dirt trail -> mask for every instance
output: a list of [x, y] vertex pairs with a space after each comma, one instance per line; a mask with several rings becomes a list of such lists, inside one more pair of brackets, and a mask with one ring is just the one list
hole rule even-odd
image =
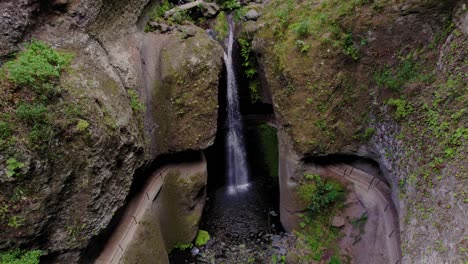
[[400, 234], [398, 218], [398, 214], [391, 198], [391, 190], [387, 184], [380, 179], [363, 171], [351, 166], [342, 164], [324, 167], [325, 175], [336, 178], [341, 178], [352, 183], [354, 191], [347, 200], [347, 207], [344, 212], [344, 216], [351, 222], [366, 213], [368, 218], [364, 225], [364, 229], [360, 231], [351, 224], [345, 225], [343, 230], [344, 236], [339, 243], [343, 253], [352, 257], [354, 263], [387, 263], [392, 264], [399, 263], [401, 259], [400, 238]]

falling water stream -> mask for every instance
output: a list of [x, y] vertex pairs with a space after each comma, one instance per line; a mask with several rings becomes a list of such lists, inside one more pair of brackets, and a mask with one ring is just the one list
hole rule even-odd
[[[243, 82], [236, 80], [236, 58], [234, 33], [235, 25], [230, 15], [228, 18], [229, 34], [225, 42], [225, 47], [224, 59], [226, 67], [226, 108], [222, 115], [225, 119], [225, 128], [217, 132], [221, 136], [211, 151], [207, 155], [209, 180], [208, 197], [200, 225], [200, 229], [209, 231], [211, 238], [206, 246], [192, 249], [191, 251], [173, 251], [170, 256], [171, 263], [224, 263], [228, 264], [247, 263], [268, 263], [271, 255], [271, 239], [282, 231], [279, 221], [277, 194], [279, 192], [276, 178], [272, 178], [263, 167], [263, 156], [259, 153], [258, 138], [256, 126], [245, 124], [240, 111], [239, 92], [239, 85]], [[226, 157], [223, 163], [218, 160], [222, 152]], [[226, 178], [217, 176], [225, 174]]]
[[226, 139], [228, 191], [231, 195], [247, 189], [249, 185], [248, 178], [248, 168], [246, 158], [246, 150], [243, 135], [243, 128], [242, 119], [239, 108], [239, 103], [238, 88], [233, 63], [234, 30], [234, 27], [232, 17], [228, 17], [229, 27], [229, 33], [226, 45], [227, 49], [224, 55], [224, 59], [227, 72], [227, 128]]

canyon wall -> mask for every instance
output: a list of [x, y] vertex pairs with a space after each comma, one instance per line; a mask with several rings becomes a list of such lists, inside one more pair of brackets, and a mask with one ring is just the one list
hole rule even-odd
[[466, 114], [466, 70], [467, 20], [466, 4], [455, 1], [372, 1], [335, 1], [319, 2], [272, 1], [262, 9], [260, 20], [247, 22], [244, 36], [250, 39], [258, 60], [263, 88], [271, 94], [279, 128], [281, 211], [282, 223], [288, 231], [298, 227], [299, 215], [306, 209], [296, 193], [297, 184], [304, 176], [310, 158], [338, 154], [344, 154], [367, 158], [377, 161], [392, 189], [391, 198], [396, 205], [400, 223], [403, 263], [457, 263], [466, 258], [466, 191], [467, 177], [464, 171], [467, 139], [466, 120], [460, 116]]
[[[222, 48], [205, 31], [190, 25], [180, 25], [177, 30], [163, 35], [144, 31], [147, 13], [156, 2], [142, 1], [47, 1], [26, 1], [3, 1], [0, 6], [6, 15], [2, 16], [1, 62], [11, 59], [8, 55], [20, 48], [23, 42], [35, 39], [44, 41], [61, 51], [74, 54], [70, 69], [60, 77], [61, 95], [46, 108], [57, 118], [56, 126], [48, 136], [48, 143], [40, 148], [32, 148], [27, 142], [27, 131], [16, 131], [14, 137], [22, 139], [0, 149], [0, 204], [2, 208], [0, 248], [37, 248], [43, 251], [45, 262], [79, 262], [128, 201], [132, 184], [140, 179], [162, 155], [192, 150], [203, 150], [212, 144], [216, 133], [219, 78], [222, 72]], [[6, 173], [7, 160], [13, 158], [25, 165], [14, 172], [22, 177], [11, 178]], [[191, 219], [198, 224], [200, 215]], [[78, 129], [78, 121], [85, 126]], [[190, 239], [194, 236], [191, 226]], [[178, 175], [170, 175], [175, 181]], [[168, 190], [172, 181], [168, 179]], [[188, 37], [186, 31], [192, 32]]]

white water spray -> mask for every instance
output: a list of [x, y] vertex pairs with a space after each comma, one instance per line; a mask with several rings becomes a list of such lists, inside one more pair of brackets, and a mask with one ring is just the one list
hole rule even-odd
[[239, 108], [238, 88], [233, 65], [233, 60], [232, 56], [234, 41], [234, 27], [232, 18], [230, 15], [228, 19], [229, 25], [229, 34], [226, 45], [228, 50], [224, 53], [224, 60], [226, 65], [227, 75], [227, 126], [228, 130], [226, 138], [227, 152], [227, 163], [228, 185], [228, 190], [229, 194], [234, 194], [238, 192], [246, 190], [249, 186], [248, 177], [248, 168], [246, 158], [245, 143], [243, 137], [243, 128], [242, 119]]

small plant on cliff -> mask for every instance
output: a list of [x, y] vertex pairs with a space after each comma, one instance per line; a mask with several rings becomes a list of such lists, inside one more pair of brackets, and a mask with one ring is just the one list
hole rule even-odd
[[257, 62], [254, 55], [251, 47], [251, 43], [247, 40], [240, 38], [239, 37], [238, 42], [241, 48], [242, 65], [244, 70], [244, 72], [249, 81], [249, 89], [250, 93], [251, 101], [255, 103], [261, 99], [258, 89], [259, 83], [257, 79]]
[[146, 110], [145, 105], [141, 104], [139, 100], [139, 97], [136, 91], [134, 90], [128, 90], [127, 92], [130, 98], [130, 105], [133, 111], [138, 112], [143, 112]]
[[89, 126], [89, 122], [88, 122], [85, 120], [80, 119], [77, 124], [76, 127], [77, 130], [81, 132], [83, 132], [87, 130]]
[[58, 89], [53, 83], [60, 77], [61, 72], [69, 65], [73, 57], [71, 54], [60, 52], [52, 48], [44, 42], [33, 40], [33, 41], [25, 45], [25, 49], [19, 53], [16, 59], [8, 62], [2, 68], [3, 74], [15, 87], [32, 87], [35, 92], [39, 95], [48, 98], [56, 93]]
[[155, 20], [156, 20], [163, 17], [165, 13], [174, 7], [174, 5], [167, 0], [165, 0], [161, 2], [160, 5], [153, 9], [151, 13], [151, 17]]
[[402, 99], [391, 99], [387, 101], [387, 105], [396, 107], [395, 113], [394, 115], [397, 120], [400, 120], [405, 118], [410, 115], [413, 111], [413, 108], [410, 103]]
[[220, 4], [222, 9], [226, 11], [232, 11], [241, 8], [241, 4], [236, 0], [222, 0]]
[[194, 246], [193, 245], [192, 243], [177, 243], [174, 248], [182, 251], [189, 249], [190, 249]]
[[309, 208], [313, 214], [316, 214], [336, 203], [344, 201], [345, 196], [345, 190], [344, 186], [340, 183], [332, 180], [323, 180], [321, 176], [317, 174], [306, 174], [305, 176], [307, 183], [300, 186], [298, 190], [300, 196], [304, 199], [309, 202]]
[[195, 244], [198, 248], [199, 247], [206, 245], [209, 240], [210, 240], [210, 236], [208, 232], [204, 230], [199, 230], [197, 236], [195, 240]]
[[6, 162], [6, 175], [9, 177], [13, 177], [19, 175], [18, 169], [19, 170], [25, 166], [25, 164], [16, 160], [15, 158], [9, 158]]
[[354, 43], [352, 38], [352, 34], [344, 34], [342, 38], [342, 47], [343, 53], [347, 55], [353, 59], [354, 60], [358, 60], [359, 58], [359, 51], [356, 47], [355, 49]]
[[34, 250], [28, 251], [16, 249], [0, 253], [0, 264], [39, 264], [39, 259], [42, 254], [42, 251], [38, 250]]
[[304, 54], [307, 54], [309, 51], [311, 47], [311, 46], [307, 44], [302, 40], [297, 40], [295, 43], [295, 45], [298, 51], [299, 51]]
[[215, 23], [214, 29], [217, 34], [217, 38], [219, 41], [223, 41], [228, 35], [229, 27], [229, 25], [227, 21], [226, 13], [223, 11], [221, 11], [216, 18]]

